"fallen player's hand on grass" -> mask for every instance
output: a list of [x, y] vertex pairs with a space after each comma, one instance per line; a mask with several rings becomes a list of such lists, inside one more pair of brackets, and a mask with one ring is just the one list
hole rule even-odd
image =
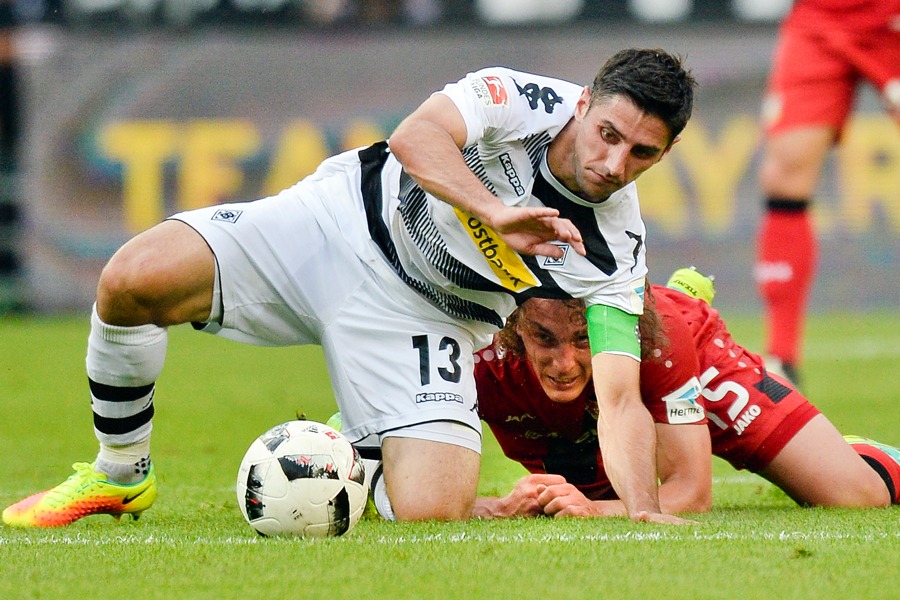
[[524, 477], [518, 481], [512, 491], [506, 496], [499, 498], [480, 497], [476, 499], [476, 504], [473, 511], [473, 517], [480, 518], [530, 517], [544, 516], [543, 508], [538, 498], [548, 487], [556, 484], [565, 483], [565, 478], [559, 475], [545, 474], [532, 474]]
[[588, 498], [575, 486], [569, 483], [564, 483], [550, 486], [540, 495], [539, 499], [545, 514], [555, 517], [601, 517], [626, 516], [623, 504], [617, 501], [593, 501]]

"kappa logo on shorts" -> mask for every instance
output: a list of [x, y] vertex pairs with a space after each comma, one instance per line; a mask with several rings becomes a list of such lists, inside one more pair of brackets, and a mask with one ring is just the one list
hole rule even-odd
[[448, 392], [431, 392], [427, 393], [420, 393], [416, 395], [415, 400], [417, 404], [429, 402], [454, 402], [462, 404], [464, 403], [463, 397], [459, 394]]
[[243, 211], [239, 210], [225, 209], [220, 209], [215, 212], [211, 218], [211, 220], [216, 221], [223, 221], [233, 223], [235, 223], [241, 215]]

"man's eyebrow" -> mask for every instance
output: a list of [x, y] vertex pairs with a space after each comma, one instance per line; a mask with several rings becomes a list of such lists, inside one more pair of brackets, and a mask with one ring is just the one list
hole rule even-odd
[[638, 144], [633, 147], [633, 152], [635, 151], [648, 154], [653, 155], [660, 153], [663, 149], [654, 146], [648, 145]]
[[[598, 124], [613, 131], [617, 137], [624, 141], [628, 142], [628, 138], [611, 122], [607, 120], [601, 120]], [[633, 151], [644, 152], [651, 154], [661, 153], [663, 149], [651, 145], [637, 144], [633, 147]]]
[[528, 327], [537, 333], [541, 333], [547, 335], [552, 335], [551, 330], [545, 327], [539, 323], [535, 321], [526, 319], [526, 324], [527, 322]]

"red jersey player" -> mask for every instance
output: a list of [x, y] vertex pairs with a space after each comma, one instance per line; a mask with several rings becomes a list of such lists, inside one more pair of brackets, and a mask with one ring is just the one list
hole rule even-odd
[[[711, 283], [696, 272], [679, 271], [670, 283], [688, 292], [652, 285], [648, 310], [640, 324], [643, 341], [640, 385], [643, 399], [656, 423], [661, 507], [667, 512], [701, 512], [711, 507], [711, 453], [724, 458], [737, 468], [751, 470], [776, 484], [800, 504], [834, 506], [885, 506], [900, 499], [900, 450], [856, 437], [850, 445], [815, 407], [785, 379], [767, 372], [762, 358], [734, 342], [718, 312], [706, 302], [688, 295], [707, 283], [711, 301]], [[592, 390], [589, 346], [581, 309], [572, 301], [529, 299], [511, 319], [497, 344], [479, 352], [476, 367], [480, 417], [490, 426], [506, 455], [524, 465], [533, 475], [523, 478], [507, 497], [477, 499], [475, 515], [483, 517], [544, 514], [580, 516], [624, 515], [624, 507], [616, 498], [605, 472], [596, 434], [597, 412]]]
[[[780, 30], [763, 107], [765, 142], [758, 178], [766, 204], [758, 234], [755, 276], [765, 310], [767, 360], [771, 371], [779, 370], [796, 381], [807, 302], [816, 269], [817, 241], [809, 208], [822, 167], [832, 147], [839, 141], [861, 83], [867, 81], [880, 92], [889, 115], [900, 125], [900, 0], [796, 0]], [[897, 135], [887, 130], [884, 135]]]

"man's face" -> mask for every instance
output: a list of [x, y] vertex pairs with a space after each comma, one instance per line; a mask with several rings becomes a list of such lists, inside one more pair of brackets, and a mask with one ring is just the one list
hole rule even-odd
[[610, 195], [633, 181], [641, 174], [660, 160], [670, 149], [668, 128], [660, 118], [644, 113], [625, 97], [619, 96], [604, 99], [592, 105], [590, 101], [590, 93], [587, 88], [579, 99], [575, 114], [576, 125], [571, 162], [571, 177], [574, 181], [575, 192], [588, 201], [603, 201]]
[[541, 299], [531, 299], [522, 305], [517, 328], [517, 332], [523, 341], [526, 355], [544, 390], [552, 401], [562, 403], [574, 401], [591, 381], [591, 355], [586, 325], [583, 316], [583, 309], [570, 307], [560, 301]]

